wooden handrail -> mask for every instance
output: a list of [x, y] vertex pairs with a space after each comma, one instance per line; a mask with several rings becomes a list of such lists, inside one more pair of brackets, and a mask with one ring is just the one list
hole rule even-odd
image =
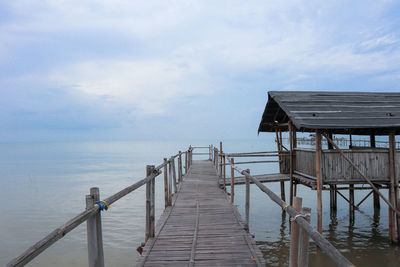
[[[314, 241], [338, 266], [345, 266], [349, 267], [354, 265], [346, 258], [327, 240], [317, 231], [301, 216], [296, 216], [300, 214], [292, 207], [285, 202], [278, 196], [254, 177], [250, 175], [247, 171], [243, 170], [233, 164], [232, 166], [235, 170], [254, 182], [260, 189], [262, 191], [268, 195], [270, 199], [276, 203], [289, 213], [289, 214], [299, 225]], [[231, 158], [227, 157], [229, 163]]]
[[[68, 233], [87, 220], [98, 213], [100, 210], [100, 205], [95, 203], [92, 207], [80, 213], [70, 220], [47, 235], [39, 241], [9, 262], [5, 266], [9, 267], [14, 266], [22, 266], [28, 263], [58, 240], [62, 238]], [[188, 151], [180, 152], [156, 167], [152, 169], [152, 172], [147, 174], [147, 177], [127, 187], [105, 199], [101, 201], [108, 206], [142, 186], [154, 180], [161, 172], [160, 170], [170, 164], [176, 157], [180, 157], [183, 153], [186, 155], [185, 159], [189, 156], [191, 158], [193, 147], [190, 147]]]

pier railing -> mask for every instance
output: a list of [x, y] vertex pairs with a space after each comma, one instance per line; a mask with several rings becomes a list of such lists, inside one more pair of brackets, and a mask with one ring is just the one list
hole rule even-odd
[[[329, 256], [329, 258], [339, 266], [355, 266], [346, 258], [326, 239], [315, 229], [309, 224], [311, 209], [301, 207], [302, 198], [294, 197], [293, 206], [288, 204], [268, 188], [264, 185], [255, 177], [250, 174], [250, 169], [243, 170], [238, 167], [238, 163], [249, 164], [280, 162], [284, 161], [284, 157], [289, 157], [290, 154], [277, 151], [249, 152], [243, 153], [231, 153], [227, 154], [222, 151], [222, 141], [219, 150], [215, 147], [213, 148], [212, 159], [217, 173], [224, 182], [223, 187], [226, 191], [226, 166], [231, 165], [231, 189], [230, 196], [232, 204], [234, 200], [235, 171], [245, 176], [246, 183], [245, 198], [245, 223], [249, 229], [250, 193], [250, 182], [252, 182], [272, 200], [276, 203], [286, 212], [291, 216], [292, 225], [291, 230], [290, 261], [289, 266], [308, 266], [308, 246], [310, 237], [320, 249]], [[245, 162], [243, 161], [235, 163], [234, 157], [279, 157], [280, 160], [270, 161], [251, 161]]]
[[[100, 200], [100, 195], [99, 188], [95, 187], [90, 189], [90, 195], [86, 195], [86, 209], [64, 224], [51, 232], [42, 239], [5, 265], [8, 267], [15, 266], [23, 266], [28, 263], [57, 241], [62, 238], [68, 233], [81, 224], [86, 221], [87, 223], [87, 232], [88, 254], [89, 266], [104, 266], [103, 242], [102, 237], [101, 211], [108, 209], [110, 205], [144, 185], [146, 185], [145, 241], [154, 236], [155, 232], [155, 178], [164, 172], [164, 183], [165, 207], [170, 206], [172, 201], [172, 195], [177, 192], [177, 184], [183, 181], [183, 176], [187, 174], [192, 164], [193, 149], [197, 148], [190, 146], [187, 151], [181, 152], [169, 158], [164, 158], [164, 162], [158, 166], [150, 165], [146, 165], [146, 177], [114, 194], [106, 199]], [[202, 153], [207, 154], [212, 153], [210, 147], [204, 147], [209, 149], [209, 153]], [[185, 161], [183, 166], [182, 160], [183, 156]], [[175, 160], [179, 167], [176, 168]]]

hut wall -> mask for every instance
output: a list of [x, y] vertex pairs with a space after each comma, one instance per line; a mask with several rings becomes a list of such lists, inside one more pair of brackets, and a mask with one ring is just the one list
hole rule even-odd
[[[346, 156], [354, 162], [358, 166], [362, 173], [366, 174], [372, 181], [379, 182], [389, 182], [390, 178], [389, 165], [389, 154], [388, 149], [355, 149], [351, 150], [343, 150]], [[323, 150], [321, 162], [322, 174], [323, 183], [335, 184], [346, 183], [365, 183], [365, 181], [343, 157], [336, 150]], [[315, 151], [306, 149], [296, 149], [296, 171], [307, 174], [314, 177], [316, 176], [315, 169]], [[397, 162], [400, 162], [400, 154], [398, 151], [397, 156]], [[400, 166], [397, 164], [398, 173], [400, 173]]]

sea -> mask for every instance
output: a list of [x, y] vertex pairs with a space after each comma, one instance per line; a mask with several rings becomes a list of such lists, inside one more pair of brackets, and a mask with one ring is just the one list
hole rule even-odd
[[[0, 144], [0, 266], [4, 265], [49, 233], [85, 209], [85, 197], [91, 187], [100, 187], [101, 198], [105, 198], [138, 181], [145, 177], [146, 165], [159, 165], [166, 158], [188, 149], [189, 145], [198, 146], [219, 145], [219, 140], [187, 140], [181, 141], [80, 142], [24, 143], [14, 143]], [[355, 213], [355, 222], [351, 223], [349, 217], [349, 208], [347, 202], [338, 196], [338, 210], [336, 216], [330, 216], [329, 203], [329, 192], [323, 191], [323, 235], [346, 257], [357, 266], [400, 266], [400, 246], [390, 243], [388, 229], [388, 208], [382, 200], [380, 211], [374, 211], [372, 197], [363, 202]], [[145, 188], [142, 187], [113, 204], [109, 210], [102, 212], [103, 235], [105, 264], [109, 266], [132, 266], [139, 257], [136, 248], [144, 241], [145, 211]], [[250, 230], [263, 253], [268, 266], [287, 266], [290, 242], [289, 233], [289, 217], [256, 186], [252, 184], [250, 203]], [[87, 254], [86, 225], [84, 222], [37, 257], [26, 266], [87, 266], [88, 258]], [[277, 150], [273, 135], [262, 135], [256, 138], [247, 140], [222, 140], [224, 153]], [[299, 185], [297, 195], [303, 198], [303, 206], [312, 208], [311, 223], [316, 228], [316, 192], [304, 186]], [[310, 241], [309, 266], [336, 266], [333, 262]], [[277, 163], [241, 165], [243, 169], [249, 168], [253, 174], [277, 173], [279, 169]], [[162, 213], [164, 205], [163, 200], [163, 178], [161, 174], [156, 181], [156, 219]], [[244, 218], [244, 186], [238, 185], [235, 189], [235, 204]], [[355, 193], [356, 204], [370, 191], [361, 189]], [[279, 183], [267, 183], [266, 186], [279, 195], [280, 191]], [[194, 156], [194, 159], [207, 159], [207, 156]], [[288, 196], [289, 185], [286, 181], [286, 195]], [[342, 191], [347, 196], [349, 192]]]

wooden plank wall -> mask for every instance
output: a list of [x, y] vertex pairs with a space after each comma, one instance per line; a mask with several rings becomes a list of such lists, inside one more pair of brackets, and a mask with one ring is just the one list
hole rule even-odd
[[[361, 149], [359, 150], [343, 150], [344, 154], [352, 160], [368, 178], [375, 182], [388, 183], [390, 175], [389, 166], [389, 153], [387, 149]], [[365, 181], [338, 152], [330, 150], [324, 150], [322, 154], [322, 179], [324, 183], [365, 183]], [[308, 149], [296, 149], [296, 171], [315, 177], [315, 151]], [[400, 161], [400, 153], [397, 153], [397, 160]], [[399, 174], [400, 168], [398, 163], [397, 168]]]

